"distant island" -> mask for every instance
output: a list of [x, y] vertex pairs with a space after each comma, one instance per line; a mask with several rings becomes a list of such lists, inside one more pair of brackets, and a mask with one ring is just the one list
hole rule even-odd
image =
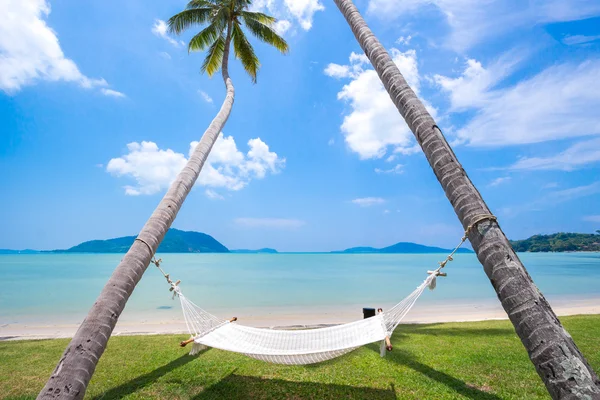
[[[379, 254], [408, 253], [412, 254], [429, 253], [450, 253], [452, 250], [422, 245], [410, 242], [400, 242], [384, 248], [362, 247], [355, 247], [340, 251], [334, 251], [331, 253], [344, 254], [370, 254], [374, 253]], [[472, 251], [461, 247], [456, 253], [472, 253]]]
[[[223, 245], [211, 236], [203, 233], [190, 231], [184, 231], [176, 229], [169, 229], [158, 249], [156, 253], [229, 253], [228, 248]], [[136, 236], [128, 236], [104, 240], [97, 240], [87, 241], [65, 250], [53, 250], [52, 253], [126, 253], [135, 240]]]
[[234, 250], [230, 250], [231, 253], [246, 254], [277, 254], [278, 252], [277, 250], [270, 248], [263, 248], [261, 249], [254, 250], [242, 249]]
[[518, 252], [558, 252], [591, 251], [600, 251], [600, 231], [596, 231], [597, 234], [565, 233], [558, 233], [547, 235], [536, 235], [524, 240], [511, 241], [514, 250]]
[[0, 249], [0, 254], [35, 254], [40, 253], [40, 251], [28, 249], [20, 250]]
[[[162, 253], [224, 253], [247, 254], [279, 254], [278, 250], [271, 248], [230, 250], [211, 236], [204, 233], [174, 229], [170, 229], [167, 233], [157, 252]], [[589, 251], [596, 252], [600, 251], [600, 230], [594, 234], [568, 233], [558, 233], [547, 235], [536, 235], [524, 240], [509, 241], [516, 252], [568, 252]], [[19, 250], [0, 249], [0, 254], [27, 254], [50, 253], [126, 253], [135, 240], [136, 236], [127, 236], [112, 239], [87, 241], [65, 250], [38, 251], [29, 249]], [[413, 254], [436, 253], [448, 253], [452, 250], [438, 247], [427, 246], [410, 242], [400, 242], [384, 248], [364, 247], [354, 247], [339, 251], [331, 251], [332, 254]], [[456, 253], [472, 253], [471, 249], [461, 248]]]

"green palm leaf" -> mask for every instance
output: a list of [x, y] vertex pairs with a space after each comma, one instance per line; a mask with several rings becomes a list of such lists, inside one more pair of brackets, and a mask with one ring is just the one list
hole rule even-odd
[[260, 67], [260, 63], [252, 46], [247, 39], [239, 23], [233, 23], [232, 38], [234, 46], [234, 55], [241, 61], [244, 68], [252, 79], [253, 83], [256, 83], [258, 70]]
[[190, 27], [197, 24], [202, 24], [208, 22], [211, 16], [211, 12], [212, 12], [214, 8], [204, 7], [202, 8], [187, 9], [175, 15], [168, 20], [168, 28], [171, 33], [179, 34]]
[[212, 45], [219, 37], [223, 35], [224, 27], [216, 22], [214, 22], [193, 37], [190, 41], [188, 45], [188, 52], [197, 51], [201, 51]]
[[239, 59], [255, 84], [260, 62], [242, 27], [242, 23], [252, 35], [264, 42], [273, 46], [283, 53], [288, 52], [288, 45], [284, 39], [276, 33], [273, 27], [277, 19], [263, 13], [247, 11], [253, 0], [192, 0], [187, 3], [186, 9], [170, 18], [168, 24], [170, 33], [180, 34], [195, 25], [203, 26], [202, 30], [192, 37], [188, 45], [188, 51], [208, 51], [200, 70], [211, 76], [222, 68], [223, 58], [226, 50], [229, 55], [229, 49], [225, 49], [225, 43], [229, 47], [230, 40], [233, 47], [235, 57]]
[[213, 0], [192, 0], [187, 4], [186, 9], [198, 8], [209, 7], [213, 7], [217, 5], [217, 1]]
[[263, 13], [257, 12], [241, 11], [241, 15], [246, 18], [250, 18], [257, 21], [270, 27], [277, 21], [276, 18], [270, 16]]
[[206, 73], [211, 76], [218, 72], [221, 67], [224, 52], [225, 48], [225, 35], [220, 35], [218, 39], [212, 44], [208, 51], [208, 53], [201, 67], [201, 71]]
[[288, 50], [288, 45], [286, 41], [280, 36], [270, 27], [265, 24], [258, 21], [248, 14], [257, 14], [244, 12], [242, 16], [245, 25], [248, 29], [254, 36], [260, 40], [273, 46], [281, 52], [286, 54]]

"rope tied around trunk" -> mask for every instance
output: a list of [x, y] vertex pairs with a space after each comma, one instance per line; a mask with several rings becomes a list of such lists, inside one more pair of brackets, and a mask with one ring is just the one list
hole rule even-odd
[[476, 227], [480, 223], [487, 220], [495, 222], [497, 221], [497, 217], [491, 214], [482, 214], [484, 215], [479, 215], [475, 217], [473, 222], [468, 225], [460, 242], [454, 249], [446, 258], [444, 261], [438, 263], [440, 266], [433, 272], [437, 275], [435, 276], [440, 275], [440, 270], [445, 267], [448, 262], [453, 261], [453, 257], [456, 252], [464, 243], [468, 238], [468, 236], [472, 229]]

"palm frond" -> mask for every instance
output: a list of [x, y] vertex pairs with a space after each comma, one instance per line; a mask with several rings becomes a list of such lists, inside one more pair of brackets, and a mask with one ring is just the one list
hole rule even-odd
[[215, 21], [193, 37], [190, 41], [188, 45], [188, 52], [197, 51], [201, 51], [212, 45], [219, 37], [223, 35], [224, 27], [216, 21]]
[[213, 0], [190, 0], [186, 6], [186, 9], [200, 8], [209, 7], [213, 7], [217, 5], [217, 1]]
[[280, 36], [270, 27], [242, 13], [243, 20], [245, 25], [248, 29], [255, 37], [264, 42], [273, 46], [278, 50], [283, 53], [287, 53], [288, 49], [288, 45], [286, 41]]
[[212, 44], [208, 51], [208, 53], [201, 67], [201, 72], [206, 72], [210, 76], [214, 75], [221, 67], [225, 46], [225, 35], [220, 35], [216, 41]]
[[247, 39], [239, 23], [233, 23], [232, 37], [234, 48], [234, 55], [241, 61], [244, 68], [251, 78], [254, 84], [256, 83], [258, 70], [260, 67], [260, 63], [251, 44]]
[[258, 12], [242, 11], [241, 14], [244, 18], [249, 18], [268, 26], [270, 27], [278, 20], [275, 18], [270, 16], [263, 13]]
[[199, 24], [203, 24], [210, 20], [213, 9], [214, 8], [205, 7], [201, 8], [188, 9], [183, 11], [171, 17], [168, 21], [168, 28], [171, 33], [179, 34], [193, 25]]

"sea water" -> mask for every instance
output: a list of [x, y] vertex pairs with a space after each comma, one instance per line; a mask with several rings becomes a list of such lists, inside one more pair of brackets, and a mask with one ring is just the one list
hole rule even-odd
[[[389, 305], [401, 300], [426, 278], [426, 270], [435, 269], [445, 255], [434, 254], [158, 254], [163, 260], [162, 266], [174, 280], [182, 279], [181, 288], [187, 297], [203, 308], [211, 311], [243, 309], [256, 313], [270, 308], [309, 309]], [[122, 257], [122, 254], [35, 254], [31, 255], [0, 255], [0, 324], [68, 324], [81, 322]], [[549, 300], [572, 298], [600, 298], [600, 253], [525, 253], [519, 255], [536, 284]], [[438, 289], [422, 297], [422, 302], [449, 304], [473, 304], [496, 301], [496, 295], [474, 254], [458, 254], [445, 269], [449, 277], [438, 279]], [[180, 318], [179, 304], [172, 300], [168, 285], [159, 271], [151, 264], [128, 302], [122, 317], [130, 321], [162, 320]]]

